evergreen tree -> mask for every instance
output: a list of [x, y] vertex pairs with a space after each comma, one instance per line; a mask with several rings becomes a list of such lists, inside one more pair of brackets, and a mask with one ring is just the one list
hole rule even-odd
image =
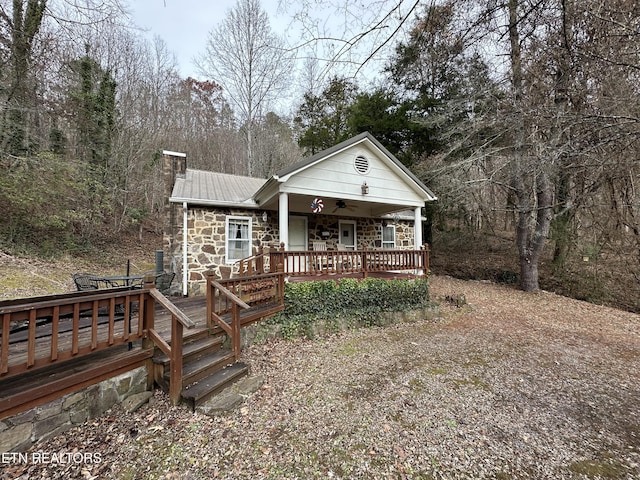
[[334, 77], [319, 97], [310, 92], [304, 95], [305, 100], [298, 110], [296, 117], [296, 122], [303, 132], [298, 140], [299, 146], [305, 149], [307, 153], [312, 155], [320, 151], [330, 147], [350, 137], [352, 133], [348, 124], [351, 107], [356, 99], [357, 88], [350, 80]]
[[368, 131], [406, 165], [410, 165], [414, 159], [423, 154], [432, 152], [434, 146], [429, 130], [422, 122], [413, 121], [411, 117], [414, 102], [408, 101], [401, 101], [390, 91], [383, 89], [379, 89], [371, 93], [360, 93], [351, 107], [348, 122], [349, 130], [354, 134]]

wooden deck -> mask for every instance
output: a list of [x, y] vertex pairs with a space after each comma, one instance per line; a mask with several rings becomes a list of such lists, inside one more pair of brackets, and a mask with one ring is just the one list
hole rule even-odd
[[[3, 393], [0, 399], [0, 418], [6, 417], [118, 374], [146, 364], [155, 354], [154, 345], [147, 339], [150, 326], [166, 344], [172, 344], [172, 325], [175, 321], [173, 313], [159, 303], [150, 302], [150, 290], [109, 289], [91, 292], [80, 292], [51, 296], [0, 302], [0, 317], [2, 324], [0, 331], [0, 389]], [[203, 296], [185, 299], [174, 299], [178, 307], [193, 318], [193, 327], [184, 329], [185, 339], [204, 331], [208, 333], [206, 318], [206, 300]], [[144, 309], [154, 304], [153, 315]]]
[[[221, 304], [219, 300], [208, 302], [207, 296], [168, 299], [152, 287], [136, 291], [120, 288], [0, 302], [0, 390], [4, 393], [0, 398], [0, 419], [5, 418], [137, 367], [146, 365], [149, 376], [149, 388], [154, 382], [168, 390], [173, 402], [177, 403], [181, 397], [195, 406], [230, 381], [246, 373], [248, 369], [240, 363], [225, 373], [225, 368], [238, 362], [241, 327], [282, 309], [282, 283], [280, 279], [274, 300], [264, 304], [263, 298], [246, 299], [252, 303], [236, 317], [234, 311], [208, 310], [208, 305]], [[227, 281], [229, 295], [257, 294], [267, 278], [282, 278], [280, 274], [266, 274], [258, 278], [252, 277]], [[232, 349], [222, 347], [225, 334], [230, 334]], [[221, 325], [211, 321], [215, 316], [223, 321]]]
[[[189, 332], [202, 329], [207, 328], [206, 313], [206, 296], [196, 296], [194, 297], [169, 297], [173, 304], [178, 308], [190, 319], [197, 325], [192, 329], [185, 329], [185, 336], [189, 336]], [[170, 341], [171, 335], [171, 326], [172, 318], [170, 313], [161, 308], [157, 308], [155, 314], [155, 330], [159, 333], [168, 341]]]

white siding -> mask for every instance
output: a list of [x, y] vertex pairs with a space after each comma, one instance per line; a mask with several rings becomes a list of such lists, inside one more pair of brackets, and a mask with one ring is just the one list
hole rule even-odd
[[[391, 203], [403, 205], [423, 205], [424, 199], [419, 192], [410, 188], [405, 175], [387, 159], [377, 151], [368, 148], [362, 144], [358, 144], [344, 151], [338, 153], [297, 173], [288, 179], [282, 190], [291, 193], [312, 195], [316, 192], [328, 197], [356, 200], [364, 200], [368, 202]], [[357, 172], [354, 166], [354, 160], [358, 155], [363, 155], [369, 160], [371, 168], [367, 174], [363, 175]], [[362, 195], [361, 186], [364, 181], [369, 187], [369, 194]]]

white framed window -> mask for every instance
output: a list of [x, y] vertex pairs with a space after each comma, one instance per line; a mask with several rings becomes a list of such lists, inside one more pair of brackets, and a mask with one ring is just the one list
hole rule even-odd
[[226, 262], [231, 263], [244, 258], [251, 256], [252, 222], [251, 217], [233, 216], [227, 216], [225, 229], [226, 233]]
[[382, 241], [381, 245], [383, 249], [396, 249], [395, 233], [396, 233], [395, 229], [395, 225], [382, 225]]

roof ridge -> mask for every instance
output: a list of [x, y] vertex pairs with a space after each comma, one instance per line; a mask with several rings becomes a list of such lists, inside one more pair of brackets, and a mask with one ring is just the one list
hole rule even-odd
[[192, 172], [199, 172], [219, 176], [226, 176], [240, 178], [253, 180], [258, 181], [264, 181], [268, 180], [265, 178], [258, 177], [254, 177], [243, 175], [233, 174], [222, 172], [218, 172], [209, 170], [190, 168], [186, 168], [187, 172], [191, 171]]

